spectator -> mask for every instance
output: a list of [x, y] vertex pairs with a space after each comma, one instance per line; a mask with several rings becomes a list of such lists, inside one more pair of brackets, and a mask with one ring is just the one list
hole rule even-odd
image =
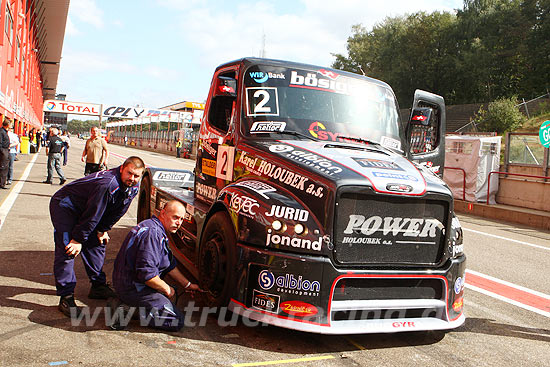
[[2, 127], [0, 127], [0, 189], [7, 189], [6, 185], [7, 181], [8, 170], [9, 164], [9, 153], [10, 141], [8, 131], [11, 125], [11, 121], [6, 118], [2, 123]]
[[81, 309], [75, 305], [74, 290], [76, 286], [76, 276], [74, 270], [74, 257], [81, 254], [85, 269], [91, 283], [91, 288], [87, 298], [96, 299], [105, 299], [115, 296], [114, 291], [106, 284], [106, 276], [102, 269], [105, 258], [106, 245], [110, 238], [108, 232], [112, 227], [127, 211], [133, 199], [138, 194], [138, 184], [145, 168], [143, 161], [138, 157], [130, 157], [120, 166], [110, 170], [96, 173], [76, 180], [66, 185], [54, 194], [50, 202], [50, 214], [54, 230], [55, 251], [54, 262], [54, 272], [57, 294], [60, 298], [58, 309], [65, 315], [69, 317], [76, 317], [80, 316]]
[[62, 152], [64, 148], [64, 144], [62, 139], [58, 135], [59, 132], [57, 128], [51, 128], [49, 134], [50, 136], [46, 146], [46, 155], [48, 156], [47, 167], [47, 179], [42, 183], [52, 184], [53, 170], [55, 166], [56, 171], [59, 176], [60, 180], [60, 184], [62, 185], [67, 181], [61, 168], [61, 162]]
[[14, 161], [16, 160], [16, 156], [19, 150], [19, 146], [20, 142], [19, 136], [9, 129], [8, 132], [9, 137], [10, 141], [9, 152], [9, 162], [7, 179], [7, 183], [9, 186], [12, 182], [13, 178], [13, 169]]
[[165, 204], [159, 215], [141, 222], [130, 231], [121, 247], [115, 261], [113, 273], [113, 284], [120, 300], [132, 307], [141, 307], [139, 318], [148, 320], [148, 325], [165, 330], [178, 331], [184, 324], [184, 316], [173, 302], [175, 298], [175, 290], [163, 279], [168, 276], [183, 288], [190, 290], [199, 290], [198, 286], [187, 279], [176, 266], [176, 261], [168, 247], [168, 234], [176, 232], [182, 223], [185, 213], [185, 207], [180, 201], [172, 200]]
[[82, 161], [86, 163], [84, 175], [88, 175], [92, 173], [97, 172], [101, 170], [102, 166], [107, 165], [108, 157], [109, 153], [108, 149], [107, 144], [103, 138], [102, 138], [98, 127], [92, 127], [90, 130], [91, 136], [86, 142], [84, 150], [82, 156]]
[[68, 154], [68, 150], [70, 147], [70, 138], [67, 132], [68, 131], [63, 131], [61, 138], [62, 139], [64, 144], [63, 157], [63, 166], [66, 166], [67, 164]]
[[179, 158], [181, 157], [182, 139], [178, 139], [177, 143], [176, 144], [176, 157]]
[[40, 148], [42, 145], [42, 133], [41, 131], [37, 131], [36, 134], [36, 153], [38, 153], [40, 152]]

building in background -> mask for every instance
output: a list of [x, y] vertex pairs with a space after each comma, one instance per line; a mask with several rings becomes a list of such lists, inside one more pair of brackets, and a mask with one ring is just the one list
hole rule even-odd
[[[49, 126], [57, 126], [63, 130], [67, 130], [67, 114], [65, 113], [47, 112], [47, 110], [44, 114], [44, 125]], [[66, 94], [55, 94], [55, 100], [59, 100], [66, 101]]]
[[34, 128], [40, 129], [44, 126], [43, 109], [43, 103], [45, 99], [53, 99], [55, 96], [68, 11], [70, 0], [0, 0], [0, 121], [7, 117], [14, 121], [14, 131], [19, 134], [23, 134]]

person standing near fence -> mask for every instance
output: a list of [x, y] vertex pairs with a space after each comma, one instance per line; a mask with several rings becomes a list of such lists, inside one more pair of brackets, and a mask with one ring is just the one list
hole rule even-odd
[[101, 137], [98, 127], [91, 127], [90, 132], [91, 136], [86, 142], [84, 150], [82, 154], [82, 161], [86, 163], [84, 175], [86, 176], [92, 173], [100, 171], [103, 165], [107, 166], [108, 157], [109, 153], [106, 141]]
[[179, 158], [181, 157], [182, 141], [183, 140], [179, 139], [178, 140], [176, 144], [176, 157]]

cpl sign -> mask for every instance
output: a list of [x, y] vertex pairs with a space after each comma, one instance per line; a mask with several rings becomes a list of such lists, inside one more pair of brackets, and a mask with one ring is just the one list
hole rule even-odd
[[101, 109], [99, 104], [82, 103], [78, 102], [73, 102], [58, 100], [46, 100], [44, 103], [43, 111], [47, 112], [64, 113], [76, 114], [91, 115], [99, 116]]
[[542, 145], [546, 148], [550, 148], [550, 120], [546, 120], [541, 126], [539, 132], [539, 138]]

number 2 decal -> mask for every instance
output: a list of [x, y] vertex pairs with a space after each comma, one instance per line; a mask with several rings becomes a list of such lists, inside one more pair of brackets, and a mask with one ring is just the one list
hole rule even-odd
[[216, 177], [225, 180], [232, 181], [233, 177], [234, 156], [234, 152], [235, 148], [230, 146], [223, 146], [219, 145], [218, 148], [218, 157], [216, 167]]
[[279, 110], [277, 88], [271, 87], [255, 87], [246, 89], [247, 109], [247, 116], [259, 116], [264, 115], [275, 116], [279, 116]]

